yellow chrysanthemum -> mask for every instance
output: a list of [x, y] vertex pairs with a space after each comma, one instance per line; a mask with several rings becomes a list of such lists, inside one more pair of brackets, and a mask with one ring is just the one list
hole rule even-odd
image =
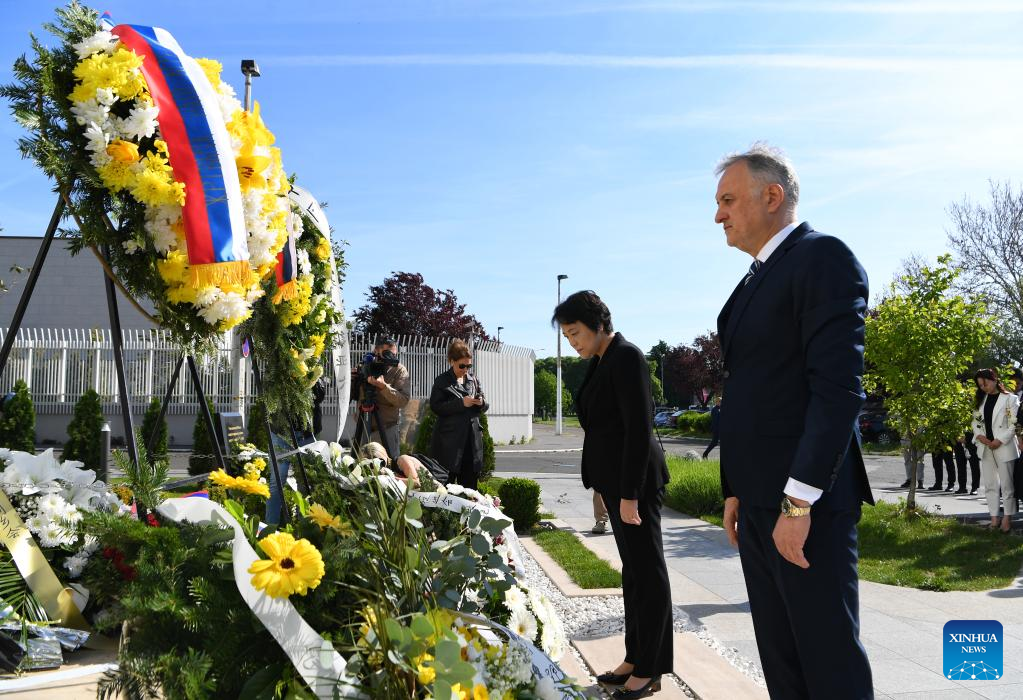
[[341, 521], [340, 516], [332, 515], [320, 504], [313, 504], [310, 508], [308, 517], [322, 529], [331, 528], [340, 529], [341, 525]]
[[259, 541], [260, 548], [269, 556], [269, 560], [258, 560], [249, 567], [248, 571], [252, 575], [252, 586], [275, 598], [284, 598], [296, 593], [303, 595], [318, 586], [325, 572], [322, 556], [318, 550], [305, 539], [296, 540], [290, 533], [276, 532]]
[[315, 334], [310, 336], [311, 347], [313, 351], [313, 357], [316, 358], [320, 357], [324, 351], [325, 347], [325, 334]]
[[489, 700], [489, 694], [487, 689], [484, 685], [480, 684], [476, 684], [473, 688], [472, 693], [472, 700]]
[[131, 188], [135, 182], [137, 177], [131, 166], [134, 164], [113, 159], [97, 169], [100, 178], [106, 187], [113, 191], [117, 191]]
[[183, 251], [177, 250], [169, 250], [165, 259], [157, 260], [157, 268], [160, 275], [167, 284], [177, 284], [185, 281], [187, 273], [188, 263], [187, 255]]
[[228, 489], [261, 496], [265, 498], [269, 498], [269, 490], [267, 485], [253, 480], [229, 476], [222, 468], [210, 473], [208, 479], [213, 483]]
[[172, 180], [168, 172], [161, 172], [148, 168], [143, 168], [136, 176], [131, 186], [131, 194], [137, 200], [149, 206], [172, 205], [184, 205], [185, 197], [185, 184]]
[[213, 59], [203, 58], [197, 58], [196, 61], [206, 76], [213, 88], [216, 89], [221, 81], [221, 75], [223, 68], [222, 63]]

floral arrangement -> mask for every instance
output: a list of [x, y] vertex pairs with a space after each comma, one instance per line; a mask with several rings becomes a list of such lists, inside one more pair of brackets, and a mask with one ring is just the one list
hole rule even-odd
[[65, 233], [72, 239], [71, 252], [106, 247], [104, 263], [131, 299], [146, 298], [155, 306], [155, 320], [186, 346], [202, 345], [251, 316], [253, 303], [264, 294], [263, 279], [271, 275], [276, 257], [299, 218], [291, 213], [286, 196], [289, 186], [273, 136], [263, 123], [258, 110], [245, 112], [231, 90], [220, 78], [220, 63], [198, 60], [216, 93], [221, 115], [230, 138], [242, 197], [248, 259], [197, 267], [220, 269], [215, 273], [190, 266], [182, 214], [189, 192], [171, 163], [161, 124], [161, 115], [142, 70], [145, 59], [108, 30], [98, 29], [98, 13], [74, 1], [57, 12], [57, 23], [46, 26], [61, 42], [52, 49], [35, 40], [33, 61], [23, 56], [14, 65], [15, 82], [0, 88], [0, 94], [9, 99], [14, 117], [30, 134], [19, 140], [20, 151], [57, 182], [78, 228]]
[[73, 579], [78, 578], [98, 547], [97, 539], [77, 527], [84, 515], [98, 512], [123, 515], [129, 508], [101, 481], [97, 481], [95, 471], [82, 469], [82, 462], [68, 461], [60, 462], [54, 457], [52, 448], [39, 455], [0, 448], [0, 488], [8, 498], [56, 572]]
[[[355, 461], [338, 446], [319, 443], [320, 450], [307, 451], [304, 458], [312, 489], [306, 496], [286, 488], [288, 523], [279, 527], [261, 527], [265, 497], [239, 482], [265, 479], [265, 471], [250, 457], [241, 477], [211, 476], [210, 498], [223, 505], [260, 556], [245, 573], [254, 588], [270, 599], [288, 599], [306, 622], [343, 656], [359, 690], [370, 697], [447, 698], [519, 700], [579, 697], [571, 683], [533, 677], [534, 642], [555, 653], [564, 649], [564, 633], [547, 600], [518, 584], [500, 539], [511, 520], [472, 505], [454, 513], [427, 506], [375, 460]], [[256, 696], [262, 693], [311, 698], [308, 686], [238, 593], [231, 571], [233, 533], [211, 525], [198, 526], [171, 521], [157, 512], [155, 527], [133, 519], [92, 513], [78, 525], [98, 538], [99, 546], [120, 553], [119, 566], [132, 566], [132, 580], [119, 575], [112, 560], [94, 556], [81, 577], [107, 612], [103, 622], [111, 628], [127, 622], [131, 632], [122, 641], [118, 667], [101, 682], [101, 691], [198, 697]], [[483, 506], [494, 503], [487, 495], [462, 492]], [[488, 621], [510, 624], [511, 632], [505, 633]]]

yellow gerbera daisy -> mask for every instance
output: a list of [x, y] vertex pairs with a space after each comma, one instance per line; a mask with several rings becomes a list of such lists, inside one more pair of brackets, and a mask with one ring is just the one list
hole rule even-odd
[[318, 586], [325, 572], [322, 556], [318, 550], [306, 539], [295, 540], [293, 536], [285, 532], [276, 532], [259, 541], [260, 548], [269, 556], [269, 560], [258, 560], [249, 567], [248, 571], [252, 575], [252, 584], [256, 588], [275, 598], [285, 598], [297, 592], [301, 595]]

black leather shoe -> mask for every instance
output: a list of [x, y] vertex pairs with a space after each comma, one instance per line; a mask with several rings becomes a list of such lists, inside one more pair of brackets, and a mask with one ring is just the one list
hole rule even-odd
[[631, 673], [617, 674], [611, 671], [599, 675], [595, 678], [598, 682], [610, 685], [623, 685], [631, 675]]
[[971, 494], [969, 495], [975, 495], [978, 489], [976, 488], [972, 488], [969, 493]]
[[961, 488], [953, 492], [957, 495], [966, 494], [968, 493], [967, 489], [963, 488]]
[[901, 488], [908, 488], [910, 485], [910, 480], [906, 480], [898, 487]]
[[635, 690], [629, 690], [622, 688], [615, 690], [611, 697], [615, 700], [635, 700], [646, 697], [661, 689], [661, 676], [654, 676], [643, 686]]
[[925, 482], [921, 481], [919, 482], [918, 483], [918, 490], [923, 490], [924, 488], [924, 483]]
[[954, 490], [955, 486], [954, 484], [950, 484], [943, 490], [946, 492], [951, 492]]
[[941, 491], [942, 487], [940, 483], [936, 483], [927, 489], [929, 491]]

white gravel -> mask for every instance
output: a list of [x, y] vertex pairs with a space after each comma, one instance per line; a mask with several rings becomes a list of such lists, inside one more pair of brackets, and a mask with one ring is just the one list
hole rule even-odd
[[[528, 552], [523, 551], [527, 586], [543, 592], [551, 602], [561, 618], [567, 636], [570, 640], [599, 638], [617, 634], [624, 634], [624, 604], [621, 596], [566, 597], [548, 577]], [[676, 632], [688, 632], [694, 634], [733, 666], [761, 687], [766, 687], [762, 672], [754, 663], [740, 654], [737, 649], [728, 647], [712, 636], [703, 625], [695, 624], [680, 605], [674, 605], [673, 610], [673, 627]], [[696, 697], [683, 681], [673, 674], [671, 678], [687, 697]], [[570, 653], [575, 655], [582, 668], [587, 668], [574, 647], [569, 645]], [[595, 678], [589, 677], [589, 682], [596, 683]]]

